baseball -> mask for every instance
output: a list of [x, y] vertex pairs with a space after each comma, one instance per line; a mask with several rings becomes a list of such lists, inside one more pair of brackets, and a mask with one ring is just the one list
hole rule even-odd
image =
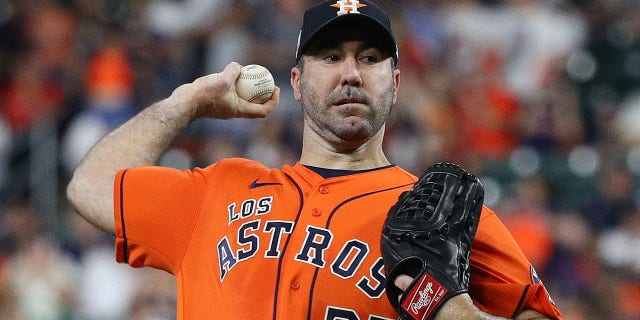
[[267, 68], [253, 64], [242, 67], [240, 75], [236, 82], [236, 90], [239, 97], [253, 103], [261, 104], [270, 99], [275, 89], [275, 85], [273, 77]]

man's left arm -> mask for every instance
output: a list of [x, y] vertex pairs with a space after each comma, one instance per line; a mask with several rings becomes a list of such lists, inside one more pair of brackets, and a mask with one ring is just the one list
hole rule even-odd
[[[446, 302], [441, 308], [435, 318], [435, 320], [452, 320], [457, 319], [480, 320], [503, 320], [509, 318], [500, 317], [488, 314], [478, 309], [473, 303], [469, 295], [465, 293], [453, 297]], [[512, 319], [519, 320], [533, 320], [552, 319], [534, 310], [529, 309], [522, 312]]]
[[[386, 293], [392, 305], [404, 319], [510, 319], [561, 319], [561, 315], [554, 310], [546, 310], [546, 305], [534, 306], [556, 318], [550, 318], [535, 310], [530, 302], [547, 291], [540, 285], [531, 283], [533, 270], [524, 256], [519, 259], [496, 260], [494, 256], [516, 256], [519, 250], [515, 241], [502, 241], [508, 232], [493, 214], [489, 216], [491, 222], [489, 226], [485, 215], [485, 230], [481, 231], [482, 239], [475, 239], [483, 207], [483, 187], [479, 179], [453, 164], [442, 163], [431, 166], [427, 171], [414, 185], [412, 189], [401, 194], [396, 204], [390, 209], [382, 231], [381, 248], [387, 278]], [[498, 269], [486, 269], [486, 264], [476, 265], [475, 283], [485, 283], [470, 291], [471, 265], [470, 255], [472, 243], [476, 249], [476, 260], [483, 257]], [[513, 251], [494, 247], [497, 243], [503, 246], [507, 242], [514, 246]], [[475, 292], [483, 298], [474, 302], [469, 295]], [[502, 271], [504, 279], [494, 279], [494, 275]], [[496, 316], [485, 312], [495, 312]]]

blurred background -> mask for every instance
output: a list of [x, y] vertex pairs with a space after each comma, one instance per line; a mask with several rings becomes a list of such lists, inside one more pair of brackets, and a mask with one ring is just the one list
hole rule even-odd
[[[391, 160], [418, 176], [432, 161], [455, 161], [482, 178], [487, 190], [487, 204], [497, 211], [529, 257], [566, 319], [640, 319], [640, 0], [588, 0], [377, 1], [391, 14], [400, 49], [401, 88], [399, 99], [387, 128], [385, 147]], [[281, 105], [265, 120], [197, 120], [161, 159], [161, 164], [178, 168], [205, 166], [226, 156], [255, 158], [274, 168], [297, 161], [301, 145], [301, 110], [292, 97], [289, 80], [302, 13], [314, 0], [161, 0], [0, 0], [0, 319], [174, 319], [175, 309], [175, 286], [169, 274], [151, 269], [135, 269], [115, 263], [113, 240], [77, 217], [65, 198], [64, 189], [75, 166], [98, 139], [147, 106], [167, 96], [180, 84], [222, 69], [230, 61], [268, 66], [282, 90]]]

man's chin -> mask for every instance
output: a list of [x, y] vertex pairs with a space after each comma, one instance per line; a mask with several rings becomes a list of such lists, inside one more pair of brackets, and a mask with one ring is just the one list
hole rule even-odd
[[351, 142], [355, 144], [363, 143], [370, 138], [371, 138], [371, 134], [367, 128], [364, 122], [360, 121], [352, 120], [347, 120], [334, 132], [344, 141]]

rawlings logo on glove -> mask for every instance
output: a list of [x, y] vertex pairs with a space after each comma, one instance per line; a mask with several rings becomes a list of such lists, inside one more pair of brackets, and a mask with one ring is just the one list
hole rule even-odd
[[443, 296], [448, 292], [448, 290], [435, 281], [432, 277], [425, 273], [421, 277], [413, 288], [408, 294], [407, 297], [402, 304], [403, 309], [411, 312], [411, 315], [415, 318], [421, 319], [424, 315], [432, 312], [434, 308], [438, 305]]

